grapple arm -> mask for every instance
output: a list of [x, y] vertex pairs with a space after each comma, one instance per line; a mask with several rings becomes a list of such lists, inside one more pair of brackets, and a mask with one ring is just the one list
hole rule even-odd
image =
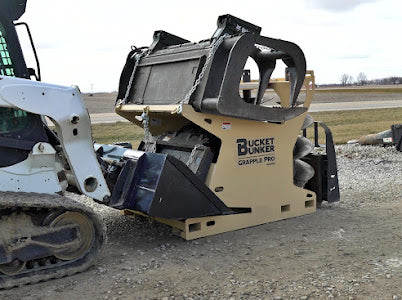
[[[229, 116], [239, 118], [272, 122], [283, 122], [293, 118], [305, 112], [307, 108], [301, 106], [297, 99], [303, 84], [306, 71], [306, 64], [303, 52], [296, 44], [282, 40], [265, 37], [259, 35], [261, 28], [230, 15], [225, 15], [218, 18], [218, 27], [211, 39], [202, 41], [198, 43], [189, 43], [188, 41], [163, 32], [167, 39], [168, 43], [162, 42], [160, 32], [156, 32], [154, 36], [154, 42], [149, 49], [138, 50], [136, 55], [131, 54], [128, 59], [120, 81], [119, 99], [124, 99], [124, 103], [152, 105], [159, 104], [173, 104], [178, 103], [191, 104], [196, 111]], [[262, 99], [276, 64], [280, 58], [287, 66], [287, 77], [290, 82], [290, 107], [267, 107], [261, 105]], [[244, 67], [249, 57], [255, 60], [259, 69], [260, 81], [257, 97], [251, 104], [239, 95], [239, 87]]]

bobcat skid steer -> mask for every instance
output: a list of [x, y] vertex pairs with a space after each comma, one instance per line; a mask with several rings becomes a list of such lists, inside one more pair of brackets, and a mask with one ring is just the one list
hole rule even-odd
[[[25, 11], [26, 0], [0, 0], [0, 202], [0, 288], [6, 288], [70, 275], [87, 269], [97, 256], [105, 241], [105, 230], [101, 220], [91, 209], [63, 195], [68, 185], [66, 175], [70, 173], [81, 192], [94, 199], [102, 200], [110, 195], [107, 185], [93, 149], [90, 127], [90, 121], [79, 92], [76, 88], [57, 86], [28, 80], [31, 74], [40, 79], [39, 63], [37, 76], [35, 70], [27, 68], [15, 28], [18, 24], [26, 27], [26, 23], [14, 23]], [[47, 128], [41, 116], [49, 116], [56, 126], [57, 136]]]
[[[330, 130], [326, 130], [327, 148], [324, 154], [312, 153], [315, 147], [307, 138], [298, 135], [305, 129], [314, 123], [307, 111], [313, 97], [314, 81], [313, 71], [306, 71], [305, 57], [301, 49], [294, 43], [259, 35], [261, 28], [230, 15], [218, 17], [218, 27], [211, 38], [195, 43], [163, 31], [156, 31], [151, 47], [135, 48], [130, 52], [121, 75], [116, 112], [137, 126], [142, 126], [144, 130], [144, 139], [137, 150], [123, 148], [116, 146], [95, 145], [98, 155], [102, 158], [108, 184], [112, 194], [104, 203], [130, 216], [141, 215], [170, 225], [175, 233], [188, 240], [315, 212], [317, 204], [325, 200], [331, 202], [340, 200], [335, 155]], [[241, 81], [246, 61], [250, 57], [255, 61], [259, 70], [259, 81], [248, 83]], [[270, 80], [278, 59], [286, 64], [286, 79]], [[273, 89], [280, 97], [272, 103], [263, 98], [267, 88]], [[301, 90], [305, 91], [303, 97], [298, 97]]]

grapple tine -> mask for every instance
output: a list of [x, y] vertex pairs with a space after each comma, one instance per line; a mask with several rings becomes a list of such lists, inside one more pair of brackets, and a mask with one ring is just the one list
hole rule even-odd
[[268, 38], [270, 37], [257, 36], [256, 43], [263, 46], [271, 48], [273, 50], [268, 54], [272, 57], [276, 59], [282, 59], [287, 66], [286, 76], [290, 83], [291, 87], [290, 96], [290, 100], [291, 106], [295, 106], [299, 94], [303, 84], [306, 72], [306, 62], [304, 54], [300, 47], [295, 44], [291, 42], [278, 39]]

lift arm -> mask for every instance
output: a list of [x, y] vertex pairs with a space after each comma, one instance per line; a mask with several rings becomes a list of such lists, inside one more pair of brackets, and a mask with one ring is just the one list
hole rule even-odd
[[0, 107], [4, 107], [17, 108], [32, 113], [46, 116], [52, 119], [56, 126], [56, 130], [67, 160], [79, 186], [80, 191], [93, 199], [102, 200], [106, 197], [110, 196], [110, 193], [93, 149], [90, 127], [90, 119], [78, 89], [73, 87], [67, 87], [49, 84], [5, 76], [0, 76]]

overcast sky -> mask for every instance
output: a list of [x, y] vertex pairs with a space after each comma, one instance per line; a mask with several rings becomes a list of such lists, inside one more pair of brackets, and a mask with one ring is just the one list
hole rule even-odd
[[346, 73], [356, 78], [359, 72], [364, 72], [369, 79], [391, 76], [402, 76], [402, 1], [394, 0], [304, 0], [259, 1], [217, 0], [190, 1], [168, 0], [139, 1], [127, 0], [102, 1], [96, 0], [77, 1], [29, 0], [25, 14], [20, 20], [29, 23], [40, 59], [43, 81], [65, 85], [78, 85], [83, 92], [90, 92], [92, 83], [94, 92], [117, 90], [120, 73], [131, 45], [140, 46], [150, 46], [153, 32], [161, 29], [195, 42], [210, 37], [216, 28], [216, 20], [219, 15], [229, 13], [262, 27], [262, 35], [292, 41], [299, 45], [305, 53], [308, 69], [315, 70], [317, 83], [339, 83], [341, 74]]

